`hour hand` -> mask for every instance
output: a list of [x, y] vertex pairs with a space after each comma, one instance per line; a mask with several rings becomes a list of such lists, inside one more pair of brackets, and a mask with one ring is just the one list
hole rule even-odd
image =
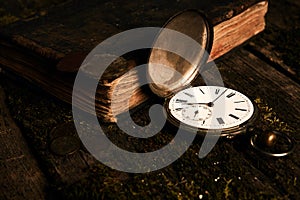
[[194, 119], [199, 112], [197, 109], [194, 113], [195, 114], [194, 117]]
[[183, 103], [181, 104], [188, 105], [205, 105], [211, 107], [213, 106], [213, 102], [208, 102], [210, 103]]
[[207, 105], [209, 103], [183, 103], [181, 104], [188, 105]]

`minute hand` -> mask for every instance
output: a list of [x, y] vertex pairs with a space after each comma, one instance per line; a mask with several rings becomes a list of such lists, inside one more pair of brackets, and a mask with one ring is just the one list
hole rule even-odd
[[209, 105], [209, 103], [183, 103], [181, 104], [188, 105]]
[[228, 89], [228, 88], [222, 92], [218, 97], [211, 102], [211, 104], [212, 104], [222, 96]]

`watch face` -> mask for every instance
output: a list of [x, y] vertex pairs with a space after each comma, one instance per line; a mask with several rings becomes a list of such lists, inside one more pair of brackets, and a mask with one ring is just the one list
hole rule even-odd
[[196, 87], [188, 88], [179, 92], [173, 96], [170, 100], [168, 104], [168, 110], [172, 117], [181, 122], [189, 126], [194, 127], [200, 129], [229, 129], [240, 125], [248, 121], [253, 115], [254, 111], [254, 107], [250, 99], [241, 93], [232, 89], [216, 86], [200, 86]]

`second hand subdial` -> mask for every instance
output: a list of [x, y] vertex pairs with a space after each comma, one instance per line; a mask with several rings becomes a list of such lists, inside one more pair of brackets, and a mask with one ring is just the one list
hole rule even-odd
[[212, 112], [208, 106], [198, 105], [193, 105], [185, 107], [182, 110], [182, 114], [184, 118], [195, 121], [203, 121], [211, 117], [212, 113]]

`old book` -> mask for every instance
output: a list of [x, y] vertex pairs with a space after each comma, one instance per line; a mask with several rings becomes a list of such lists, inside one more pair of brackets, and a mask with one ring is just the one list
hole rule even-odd
[[[174, 2], [175, 1], [149, 1], [145, 2], [141, 0], [137, 2], [125, 1], [104, 1], [100, 3], [95, 0], [84, 3], [75, 1], [55, 7], [47, 12], [48, 14], [12, 24], [2, 28], [0, 42], [0, 65], [5, 69], [13, 72], [36, 84], [60, 99], [70, 103], [72, 99], [72, 89], [76, 73], [87, 53], [103, 40], [126, 29], [148, 26], [160, 27], [171, 17], [178, 12], [190, 8], [202, 10], [213, 25], [214, 39], [209, 61], [214, 60], [240, 45], [253, 36], [264, 30], [265, 24], [264, 17], [268, 8], [268, 2], [259, 0], [236, 1], [199, 1], [195, 0]], [[119, 88], [120, 101], [115, 109], [117, 115], [146, 101], [149, 97], [149, 91], [147, 92], [140, 87], [136, 73], [124, 75], [139, 62], [134, 59], [139, 57], [132, 55], [130, 59], [120, 58], [113, 63], [99, 82], [96, 97], [96, 110], [100, 120], [107, 122], [113, 122], [117, 119], [111, 114], [111, 95], [121, 79], [129, 85]], [[86, 96], [83, 90], [79, 102], [75, 102], [76, 106], [88, 112], [94, 110], [86, 104], [92, 97]], [[127, 101], [125, 94], [129, 91], [134, 91], [134, 95], [130, 99], [129, 108], [123, 103]], [[146, 54], [141, 57], [148, 58]]]

